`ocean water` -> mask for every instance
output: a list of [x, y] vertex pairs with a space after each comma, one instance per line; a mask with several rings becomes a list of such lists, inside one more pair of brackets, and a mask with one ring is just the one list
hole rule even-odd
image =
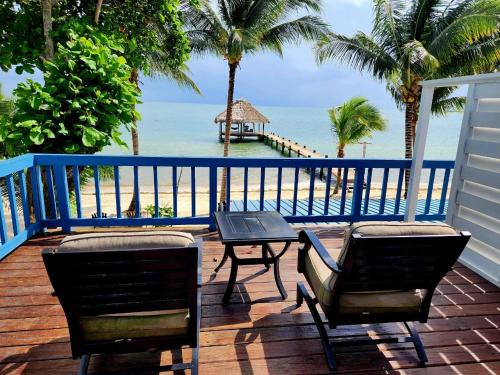
[[[214, 117], [225, 109], [224, 105], [189, 104], [183, 103], [150, 102], [139, 105], [138, 109], [142, 116], [139, 126], [140, 153], [144, 155], [167, 156], [221, 156], [224, 147], [218, 138], [218, 125], [214, 123]], [[271, 124], [266, 126], [266, 130], [296, 141], [331, 157], [336, 154], [336, 141], [330, 129], [329, 119], [326, 108], [288, 107], [277, 107], [257, 106], [257, 109], [270, 119]], [[430, 123], [425, 156], [428, 159], [454, 159], [458, 140], [462, 113], [451, 113], [444, 117], [433, 117]], [[404, 112], [395, 111], [382, 111], [389, 124], [384, 132], [375, 132], [372, 137], [365, 140], [372, 143], [367, 146], [367, 158], [402, 158], [404, 154]], [[280, 153], [259, 142], [231, 143], [230, 154], [234, 156], [257, 157], [279, 157]], [[362, 145], [351, 145], [346, 148], [346, 158], [362, 158]], [[102, 154], [130, 154], [132, 150], [123, 150], [116, 146], [110, 146], [104, 150]], [[130, 143], [130, 136], [124, 132], [124, 140]]]
[[[221, 156], [223, 152], [223, 145], [218, 138], [219, 125], [214, 123], [214, 117], [225, 109], [224, 105], [213, 105], [155, 102], [143, 103], [138, 108], [142, 116], [139, 126], [140, 155], [161, 156]], [[274, 107], [258, 106], [257, 108], [270, 119], [271, 124], [266, 126], [266, 131], [271, 131], [331, 157], [336, 156], [336, 140], [330, 129], [329, 119], [326, 108]], [[454, 159], [456, 150], [461, 122], [461, 113], [452, 113], [445, 117], [435, 117], [431, 120], [425, 155], [426, 159]], [[371, 143], [367, 147], [367, 158], [404, 158], [404, 113], [397, 111], [387, 111], [382, 113], [389, 124], [385, 131], [374, 133], [372, 138], [365, 139]], [[281, 157], [279, 152], [260, 142], [249, 142], [231, 143], [230, 156], [249, 157]], [[362, 146], [357, 144], [346, 147], [346, 158], [362, 158]], [[153, 177], [151, 168], [140, 168], [141, 185], [151, 186]], [[172, 187], [171, 170], [159, 170], [159, 183], [163, 186]], [[131, 168], [123, 167], [120, 173], [122, 185], [133, 185]], [[114, 145], [103, 150], [102, 154], [130, 155], [132, 149], [124, 150]], [[208, 170], [200, 169], [197, 173], [197, 182], [206, 188], [208, 180]], [[232, 174], [232, 186], [241, 186], [243, 178], [242, 171], [235, 169]], [[179, 183], [179, 191], [189, 189], [189, 172], [185, 170]], [[250, 170], [249, 180], [251, 184], [258, 184], [260, 170]], [[266, 173], [266, 182], [274, 186], [276, 172], [271, 170]], [[284, 184], [292, 184], [292, 171], [283, 171]], [[308, 174], [300, 173], [300, 184], [308, 187]], [[374, 170], [373, 182], [381, 181], [382, 170]], [[397, 182], [397, 171], [391, 171], [389, 178], [391, 184]], [[123, 138], [130, 144], [130, 135], [124, 132]], [[441, 180], [442, 176], [439, 172], [436, 176], [437, 181]], [[110, 180], [104, 184], [113, 184]], [[424, 175], [423, 182], [427, 179]]]

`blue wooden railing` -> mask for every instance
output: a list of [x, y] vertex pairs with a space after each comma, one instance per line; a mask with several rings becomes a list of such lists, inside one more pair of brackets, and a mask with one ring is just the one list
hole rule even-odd
[[[222, 169], [227, 167], [226, 210], [278, 210], [290, 223], [333, 222], [354, 222], [364, 220], [402, 220], [404, 216], [404, 170], [411, 167], [411, 160], [343, 159], [278, 158], [164, 157], [30, 154], [0, 162], [0, 189], [7, 188], [7, 200], [0, 203], [0, 259], [35, 233], [45, 228], [58, 228], [68, 232], [74, 227], [167, 225], [214, 225], [212, 213], [219, 209], [220, 176]], [[443, 220], [445, 216], [448, 186], [453, 165], [453, 161], [425, 161], [423, 167], [428, 174], [428, 185], [421, 189], [422, 200], [417, 211], [417, 220]], [[83, 206], [80, 173], [85, 167], [93, 169], [93, 180], [90, 184], [96, 194], [91, 216]], [[135, 202], [133, 215], [123, 215], [122, 197], [124, 185], [120, 174], [124, 167], [131, 169], [133, 192]], [[140, 175], [145, 172], [152, 173], [154, 214], [148, 218], [141, 209], [142, 188]], [[113, 182], [107, 186], [114, 194], [114, 212], [103, 212], [102, 182], [99, 173], [102, 166], [107, 166], [113, 170]], [[186, 169], [190, 181], [187, 192], [190, 196], [191, 210], [180, 214], [178, 177]], [[160, 194], [165, 193], [166, 186], [170, 189], [173, 217], [160, 217]], [[237, 172], [242, 178], [241, 200], [233, 200], [235, 193], [234, 177]], [[332, 196], [335, 176], [339, 167], [342, 171], [342, 182], [338, 196]], [[208, 209], [199, 209], [199, 194], [207, 194]], [[388, 188], [390, 179], [395, 181], [396, 192], [388, 198]], [[374, 175], [380, 175], [381, 187], [375, 196]], [[285, 200], [285, 176], [290, 180], [288, 187], [291, 197]], [[164, 178], [167, 170], [171, 184], [161, 184], [160, 177]], [[250, 199], [250, 188], [257, 191], [258, 199]], [[32, 201], [34, 218], [30, 218], [29, 201]], [[196, 177], [202, 172], [207, 177], [201, 181]], [[28, 194], [27, 183], [29, 179], [32, 195]], [[433, 192], [436, 186], [440, 191], [438, 198]], [[251, 178], [251, 171], [259, 177]], [[443, 175], [440, 180], [435, 179], [438, 174]], [[108, 210], [110, 205], [106, 199]]]

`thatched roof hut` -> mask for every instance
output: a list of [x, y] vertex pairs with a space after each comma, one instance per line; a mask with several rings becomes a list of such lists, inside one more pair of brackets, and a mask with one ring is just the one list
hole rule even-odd
[[[266, 124], [270, 123], [269, 119], [253, 107], [251, 103], [243, 99], [240, 99], [233, 102], [232, 123], [235, 124]], [[216, 116], [214, 122], [217, 123], [225, 123], [226, 117], [226, 111], [224, 111]]]

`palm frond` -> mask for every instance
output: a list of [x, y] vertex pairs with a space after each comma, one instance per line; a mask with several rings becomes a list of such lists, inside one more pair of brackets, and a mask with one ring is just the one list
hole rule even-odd
[[478, 0], [464, 10], [461, 15], [449, 23], [432, 41], [427, 48], [429, 52], [444, 62], [462, 49], [464, 45], [471, 45], [485, 38], [491, 38], [498, 34], [498, 27], [500, 20], [500, 3], [496, 0]]
[[434, 115], [445, 116], [448, 112], [453, 111], [462, 111], [465, 104], [466, 98], [464, 97], [453, 97], [451, 98], [442, 99], [438, 100], [434, 100], [432, 106], [432, 112]]
[[283, 44], [290, 43], [298, 44], [301, 40], [314, 41], [321, 39], [329, 32], [328, 25], [322, 21], [319, 17], [313, 16], [305, 16], [298, 19], [280, 24], [266, 31], [261, 37], [262, 46], [280, 51], [279, 50]]
[[396, 55], [400, 55], [402, 46], [401, 37], [404, 33], [404, 12], [406, 6], [404, 0], [374, 0], [374, 20], [372, 32], [373, 38], [379, 42], [385, 49]]
[[319, 62], [323, 62], [330, 59], [334, 59], [346, 63], [359, 70], [367, 71], [377, 78], [381, 79], [390, 72], [396, 69], [398, 65], [396, 61], [372, 39], [362, 32], [358, 32], [355, 36], [351, 38], [336, 34], [331, 33], [323, 38], [316, 48], [316, 55]]

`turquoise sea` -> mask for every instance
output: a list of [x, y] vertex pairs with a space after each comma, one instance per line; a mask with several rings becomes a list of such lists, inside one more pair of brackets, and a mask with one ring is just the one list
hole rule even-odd
[[[158, 102], [150, 102], [139, 105], [142, 118], [139, 124], [140, 155], [163, 156], [221, 156], [223, 152], [223, 145], [218, 138], [219, 125], [214, 123], [214, 117], [225, 109], [225, 105], [214, 105]], [[272, 121], [265, 130], [278, 134], [331, 157], [336, 156], [336, 141], [331, 132], [326, 108], [277, 107], [255, 106]], [[452, 113], [445, 117], [436, 117], [431, 120], [425, 158], [430, 159], [454, 159], [461, 121], [461, 113]], [[389, 123], [386, 131], [374, 133], [373, 138], [365, 140], [372, 143], [367, 146], [367, 158], [404, 158], [404, 114], [398, 111], [387, 111], [383, 113]], [[232, 143], [230, 149], [230, 156], [251, 157], [281, 157], [280, 153], [263, 143], [254, 142]], [[351, 145], [346, 148], [346, 158], [362, 158], [362, 145]], [[152, 172], [150, 168], [141, 168], [140, 173], [141, 184], [152, 186]], [[122, 184], [133, 185], [132, 169], [124, 166], [121, 173]], [[132, 150], [124, 150], [116, 146], [110, 146], [101, 153], [106, 154], [130, 155]], [[159, 175], [161, 186], [171, 186], [170, 172], [161, 171]], [[208, 170], [200, 169], [196, 180], [205, 187], [208, 180]], [[243, 179], [242, 171], [237, 170], [232, 173], [233, 186], [241, 186]], [[189, 174], [181, 172], [180, 189], [189, 189]], [[250, 182], [256, 184], [259, 180], [259, 170], [250, 171]], [[373, 181], [378, 182], [382, 177], [382, 171], [374, 171]], [[389, 183], [395, 183], [398, 174], [390, 173]], [[308, 186], [308, 176], [301, 174], [300, 181]], [[270, 170], [266, 181], [275, 180], [274, 172]], [[124, 131], [123, 139], [130, 143], [130, 135]], [[289, 175], [284, 174], [284, 180], [293, 181]], [[439, 173], [435, 176], [438, 182], [442, 177]]]
[[[139, 126], [140, 152], [144, 155], [167, 156], [222, 156], [222, 145], [218, 139], [218, 126], [213, 121], [216, 115], [225, 109], [225, 105], [192, 104], [181, 103], [150, 102], [141, 104], [138, 108], [142, 116]], [[335, 155], [335, 139], [331, 132], [326, 108], [256, 106], [256, 108], [269, 118], [272, 123], [265, 129], [307, 146], [331, 157]], [[431, 119], [426, 151], [426, 159], [454, 159], [461, 121], [461, 113], [452, 113], [444, 117], [435, 117]], [[404, 154], [404, 114], [399, 111], [382, 111], [388, 122], [387, 131], [375, 133], [371, 139], [366, 139], [373, 144], [367, 145], [367, 158], [402, 158]], [[232, 143], [230, 151], [232, 156], [258, 157], [280, 157], [278, 152], [259, 142]], [[352, 145], [346, 149], [346, 158], [362, 158], [362, 145]], [[108, 154], [128, 154], [132, 151], [123, 150], [115, 146], [111, 146], [102, 152]], [[128, 134], [124, 134], [124, 140], [130, 141]]]

